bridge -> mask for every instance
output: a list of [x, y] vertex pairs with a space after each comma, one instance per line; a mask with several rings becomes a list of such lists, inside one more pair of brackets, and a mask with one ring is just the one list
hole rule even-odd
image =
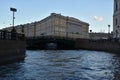
[[74, 49], [75, 41], [75, 39], [71, 38], [59, 37], [47, 36], [44, 36], [40, 37], [30, 37], [26, 38], [27, 45], [27, 49], [56, 49], [60, 50], [60, 49], [64, 50], [65, 48], [65, 50], [70, 49]]

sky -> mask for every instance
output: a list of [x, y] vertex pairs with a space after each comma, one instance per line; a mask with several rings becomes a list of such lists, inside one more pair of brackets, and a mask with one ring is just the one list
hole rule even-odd
[[12, 7], [17, 9], [17, 12], [15, 12], [15, 25], [17, 25], [29, 23], [36, 21], [39, 21], [50, 15], [52, 13], [58, 13], [62, 15], [67, 16], [74, 17], [82, 21], [89, 23], [89, 30], [92, 30], [94, 32], [108, 32], [108, 25], [111, 25], [111, 32], [113, 28], [113, 0], [0, 0], [0, 29], [11, 26], [12, 22], [12, 12], [10, 10], [11, 6]]

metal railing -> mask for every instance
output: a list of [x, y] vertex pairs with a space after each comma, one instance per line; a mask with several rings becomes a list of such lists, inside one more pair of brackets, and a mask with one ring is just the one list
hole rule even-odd
[[20, 34], [15, 32], [9, 32], [5, 30], [0, 30], [0, 40], [22, 40], [20, 41], [25, 40], [25, 35], [24, 34]]

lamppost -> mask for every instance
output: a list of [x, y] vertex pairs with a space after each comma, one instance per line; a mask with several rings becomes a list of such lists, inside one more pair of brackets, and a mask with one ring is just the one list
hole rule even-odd
[[17, 38], [16, 39], [17, 36], [16, 31], [14, 25], [14, 21], [15, 17], [14, 16], [14, 12], [15, 12], [18, 10], [14, 8], [10, 8], [10, 12], [11, 10], [13, 13], [13, 26], [12, 24], [13, 28], [11, 31], [11, 38], [12, 40], [16, 40]]
[[110, 25], [108, 25], [108, 33], [110, 33]]
[[10, 12], [11, 10], [13, 13], [13, 30], [14, 28], [14, 21], [15, 17], [14, 16], [14, 12], [18, 12], [17, 11], [17, 9], [15, 8], [10, 8]]

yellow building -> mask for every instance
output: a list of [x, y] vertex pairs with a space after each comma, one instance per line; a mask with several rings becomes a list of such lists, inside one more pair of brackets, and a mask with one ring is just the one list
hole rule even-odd
[[[46, 36], [61, 37], [76, 38], [74, 39], [79, 38], [83, 38], [88, 39], [89, 37], [89, 24], [81, 21], [75, 18], [61, 15], [62, 14], [51, 13], [51, 15], [40, 21], [35, 22], [27, 24], [15, 26], [17, 32], [19, 33], [23, 33], [27, 36], [25, 37], [35, 37]], [[8, 29], [10, 30], [10, 28], [5, 28]]]

